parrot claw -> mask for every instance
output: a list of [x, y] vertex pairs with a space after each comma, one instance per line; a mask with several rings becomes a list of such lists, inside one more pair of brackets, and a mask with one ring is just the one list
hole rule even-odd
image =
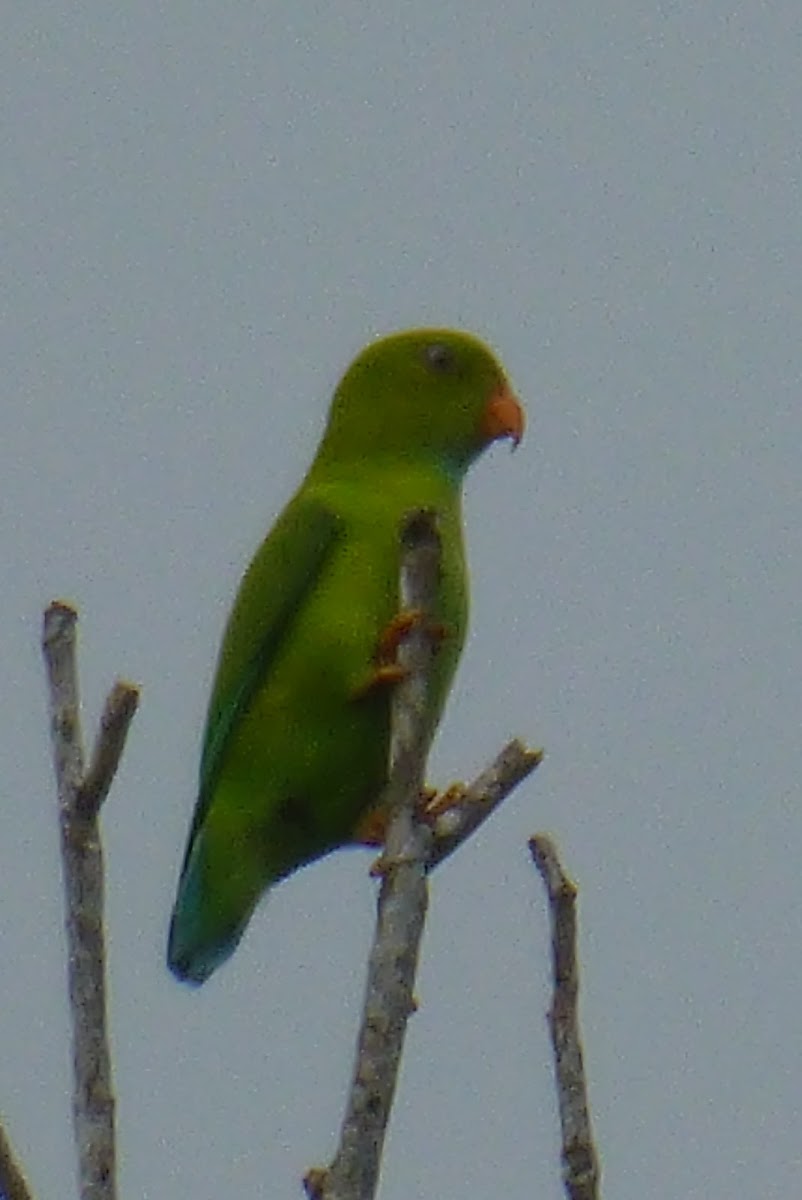
[[440, 623], [427, 621], [421, 609], [409, 609], [396, 614], [383, 631], [378, 641], [374, 657], [375, 666], [366, 681], [358, 685], [351, 697], [357, 700], [362, 699], [380, 689], [395, 685], [408, 677], [409, 670], [397, 663], [396, 658], [399, 647], [404, 640], [417, 625], [425, 622], [430, 634], [438, 645], [448, 636], [447, 627]]
[[358, 686], [352, 694], [352, 699], [357, 700], [362, 699], [378, 690], [395, 685], [407, 678], [410, 673], [407, 669], [395, 663], [388, 663], [374, 669], [366, 681]]
[[[416, 808], [416, 815], [418, 819], [434, 827], [441, 815], [459, 807], [466, 793], [465, 785], [461, 783], [452, 783], [442, 794], [432, 787], [425, 787], [421, 792]], [[385, 807], [377, 807], [369, 810], [360, 820], [353, 835], [353, 843], [373, 848], [383, 846], [385, 842], [389, 820], [389, 810]], [[381, 855], [370, 867], [370, 876], [381, 877], [386, 869]]]
[[401, 644], [418, 623], [424, 619], [424, 612], [420, 609], [407, 609], [396, 614], [382, 632], [378, 640], [375, 657], [378, 663], [391, 663], [395, 661], [397, 652]]
[[422, 804], [419, 814], [427, 823], [434, 825], [439, 817], [445, 813], [459, 807], [463, 801], [467, 790], [464, 784], [455, 781], [444, 792], [440, 793], [433, 789], [427, 789], [422, 799]]
[[438, 645], [448, 637], [448, 627], [442, 623], [429, 620], [421, 609], [407, 609], [396, 614], [383, 631], [379, 638], [376, 650], [376, 661], [381, 665], [395, 662], [399, 647], [416, 626], [422, 625], [428, 630], [429, 634]]

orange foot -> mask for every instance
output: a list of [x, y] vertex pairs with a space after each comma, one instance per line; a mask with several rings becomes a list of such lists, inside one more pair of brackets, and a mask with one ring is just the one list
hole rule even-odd
[[[375, 665], [367, 679], [353, 691], [353, 699], [359, 700], [379, 690], [393, 686], [408, 677], [408, 670], [396, 662], [398, 649], [404, 640], [415, 627], [426, 620], [421, 609], [409, 609], [396, 614], [383, 631], [379, 638], [374, 656]], [[448, 630], [444, 625], [433, 622], [427, 622], [430, 633], [438, 643], [448, 637]]]
[[[460, 805], [466, 793], [465, 785], [458, 783], [453, 783], [442, 794], [431, 788], [425, 788], [422, 792], [416, 807], [417, 817], [432, 826], [442, 814]], [[389, 810], [385, 807], [374, 807], [367, 811], [359, 821], [353, 835], [353, 843], [372, 847], [384, 846], [389, 820]]]
[[422, 807], [420, 813], [421, 817], [430, 824], [434, 824], [441, 815], [453, 809], [458, 808], [464, 799], [467, 790], [464, 784], [455, 781], [444, 792], [438, 793], [433, 789], [429, 789], [428, 794], [424, 797], [425, 803]]
[[439, 644], [448, 636], [448, 628], [441, 623], [429, 621], [421, 609], [407, 609], [396, 614], [383, 631], [378, 640], [375, 657], [378, 665], [395, 662], [399, 647], [416, 626], [424, 624], [435, 641]]
[[409, 609], [397, 613], [388, 624], [381, 634], [378, 641], [375, 654], [376, 661], [380, 664], [394, 663], [400, 646], [409, 634], [424, 618], [423, 610], [417, 609]]
[[351, 694], [353, 700], [360, 700], [376, 692], [395, 685], [408, 677], [409, 673], [407, 669], [395, 663], [388, 663], [375, 668], [364, 682], [358, 685]]

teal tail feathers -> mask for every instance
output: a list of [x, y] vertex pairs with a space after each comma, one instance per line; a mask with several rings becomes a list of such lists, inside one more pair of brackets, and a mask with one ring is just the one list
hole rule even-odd
[[195, 840], [184, 865], [170, 924], [167, 953], [167, 964], [177, 979], [196, 985], [202, 984], [236, 949], [255, 906], [258, 895], [243, 908], [241, 904], [235, 907], [225, 901], [231, 897], [214, 891], [205, 881], [206, 870], [202, 850], [204, 838], [201, 833]]

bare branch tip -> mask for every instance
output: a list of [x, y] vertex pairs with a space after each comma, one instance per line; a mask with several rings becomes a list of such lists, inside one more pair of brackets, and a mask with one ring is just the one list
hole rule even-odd
[[118, 679], [114, 684], [107, 698], [104, 710], [103, 718], [105, 723], [106, 718], [117, 720], [131, 719], [137, 708], [141, 693], [140, 686], [128, 680]]
[[117, 680], [108, 695], [104, 707], [90, 765], [78, 793], [77, 802], [82, 816], [91, 818], [96, 816], [109, 790], [119, 764], [124, 749], [129, 727], [137, 708], [140, 692], [137, 686], [127, 681]]
[[77, 607], [69, 601], [58, 599], [54, 599], [48, 606], [46, 610], [46, 615], [50, 613], [57, 614], [77, 619], [78, 613]]
[[562, 864], [556, 844], [550, 836], [541, 832], [531, 837], [528, 844], [533, 861], [541, 876], [551, 898], [560, 897], [573, 900], [578, 894], [578, 888], [568, 875]]
[[426, 545], [439, 544], [439, 525], [436, 511], [432, 509], [418, 509], [408, 513], [403, 523], [401, 531], [401, 548], [404, 553], [422, 544]]
[[552, 858], [556, 856], [556, 848], [552, 838], [547, 834], [543, 833], [539, 833], [531, 836], [528, 843], [533, 859], [537, 862], [546, 858]]
[[73, 632], [78, 619], [78, 611], [74, 606], [63, 600], [54, 600], [46, 607], [43, 618], [43, 642], [46, 646], [59, 639], [70, 636]]
[[309, 1169], [304, 1177], [303, 1182], [304, 1189], [309, 1200], [323, 1200], [324, 1195], [329, 1172], [326, 1168], [314, 1167]]
[[502, 765], [510, 765], [513, 769], [522, 771], [522, 778], [538, 767], [542, 762], [545, 756], [543, 748], [532, 748], [528, 746], [519, 738], [514, 738], [505, 745], [497, 756], [496, 763]]

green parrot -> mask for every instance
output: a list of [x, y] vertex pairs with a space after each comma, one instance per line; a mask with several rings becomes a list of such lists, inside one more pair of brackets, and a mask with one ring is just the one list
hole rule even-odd
[[179, 978], [199, 985], [234, 951], [261, 896], [274, 883], [337, 847], [364, 841], [388, 775], [390, 693], [399, 673], [392, 663], [394, 618], [398, 618], [399, 538], [404, 516], [421, 507], [436, 511], [443, 548], [435, 619], [444, 635], [430, 675], [427, 715], [432, 733], [439, 720], [466, 634], [467, 586], [461, 518], [461, 486], [468, 467], [493, 440], [506, 437], [517, 443], [523, 434], [524, 415], [495, 356], [482, 342], [465, 332], [420, 328], [373, 341], [353, 362], [335, 392], [323, 438], [307, 475], [258, 550], [243, 579], [222, 642], [205, 729], [197, 800], [170, 926], [167, 963]]

